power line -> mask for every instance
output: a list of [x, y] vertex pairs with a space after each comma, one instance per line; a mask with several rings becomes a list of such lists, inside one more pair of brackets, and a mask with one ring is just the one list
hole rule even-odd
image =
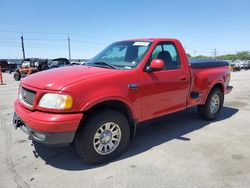
[[[16, 31], [4, 30], [0, 30], [1, 33], [14, 33], [18, 34], [22, 33], [29, 34], [35, 34], [50, 35], [63, 35], [67, 36], [69, 34], [67, 33], [62, 33], [58, 32], [60, 33], [54, 32], [41, 32], [25, 31]], [[90, 38], [104, 41], [109, 42], [113, 41], [113, 40], [102, 37], [99, 37], [88, 35], [76, 33], [70, 33], [71, 36], [75, 36], [81, 38], [88, 38], [88, 39]]]
[[112, 40], [113, 42], [113, 40], [101, 37], [96, 37], [88, 35], [80, 34], [71, 33], [71, 36], [74, 36], [82, 38], [90, 38], [100, 40], [105, 41], [110, 43]]
[[4, 37], [6, 38], [0, 38], [1, 41], [19, 41], [21, 39], [17, 38], [10, 38], [6, 37], [8, 38]]
[[103, 45], [101, 46], [106, 45], [108, 44], [96, 42], [92, 42], [83, 40], [79, 40], [71, 39], [71, 41], [78, 43], [86, 44], [99, 45]]
[[26, 38], [26, 40], [31, 41], [65, 41], [68, 39], [64, 39], [52, 38]]
[[[31, 41], [46, 42], [44, 43], [49, 42], [55, 42], [53, 41], [63, 42], [68, 41], [68, 37], [67, 39], [49, 38], [25, 38], [26, 43], [27, 41]], [[69, 38], [71, 39], [71, 41], [78, 43], [88, 44], [103, 45], [107, 45], [107, 43], [98, 42], [94, 42], [83, 40]], [[5, 38], [1, 39], [0, 37], [0, 41], [18, 41], [18, 39], [10, 38]]]
[[18, 31], [4, 30], [0, 30], [1, 33], [18, 33], [16, 34], [24, 33], [29, 34], [27, 33], [32, 34], [41, 34], [56, 35], [67, 35], [67, 33], [63, 33], [51, 32], [42, 32], [38, 31], [40, 32], [30, 31]]

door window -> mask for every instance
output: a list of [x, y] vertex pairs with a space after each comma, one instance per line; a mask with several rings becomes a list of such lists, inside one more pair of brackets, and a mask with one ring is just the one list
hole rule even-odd
[[181, 66], [179, 55], [175, 46], [173, 43], [161, 43], [157, 45], [151, 55], [150, 61], [152, 61], [154, 59], [161, 59], [164, 61], [165, 65], [165, 70], [170, 70], [179, 69]]

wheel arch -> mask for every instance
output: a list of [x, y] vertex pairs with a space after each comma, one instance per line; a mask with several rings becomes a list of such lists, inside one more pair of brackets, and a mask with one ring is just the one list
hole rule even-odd
[[217, 82], [219, 83], [214, 84], [212, 88], [210, 89], [209, 93], [215, 88], [216, 88], [220, 89], [223, 94], [224, 94], [225, 91], [224, 86], [221, 82]]
[[130, 127], [130, 132], [131, 138], [133, 138], [135, 134], [136, 130], [137, 120], [136, 120], [130, 107], [124, 102], [120, 100], [116, 100], [116, 99], [114, 100], [107, 100], [99, 102], [98, 103], [88, 107], [87, 109], [83, 110], [84, 118], [81, 123], [79, 127], [79, 128], [84, 127], [84, 121], [89, 117], [95, 114], [96, 113], [109, 109], [117, 110], [118, 111], [125, 115], [128, 120]]
[[225, 90], [224, 85], [222, 82], [218, 81], [219, 82], [216, 82], [213, 84], [211, 86], [208, 90], [207, 94], [206, 92], [206, 97], [204, 98], [204, 102], [202, 103], [205, 103], [207, 99], [207, 98], [213, 89], [217, 88], [221, 90], [222, 94], [224, 95]]

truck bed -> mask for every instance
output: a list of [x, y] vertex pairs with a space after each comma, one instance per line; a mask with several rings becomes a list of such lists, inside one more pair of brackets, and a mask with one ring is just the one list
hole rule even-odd
[[192, 78], [190, 90], [190, 97], [187, 103], [187, 106], [190, 107], [190, 106], [204, 104], [205, 102], [210, 89], [207, 89], [213, 87], [215, 82], [217, 82], [217, 87], [220, 87], [222, 91], [226, 94], [227, 90], [228, 83], [230, 79], [230, 74], [229, 63], [225, 61], [211, 60], [190, 60], [189, 63], [191, 71], [191, 76]]
[[191, 68], [193, 69], [200, 68], [204, 68], [217, 67], [228, 66], [229, 64], [229, 63], [225, 61], [213, 60], [190, 60], [189, 63]]

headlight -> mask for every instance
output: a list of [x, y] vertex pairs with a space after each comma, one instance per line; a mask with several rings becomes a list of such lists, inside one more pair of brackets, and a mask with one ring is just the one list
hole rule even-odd
[[60, 94], [47, 93], [43, 95], [39, 102], [39, 106], [44, 108], [57, 109], [61, 110], [64, 109], [70, 109], [72, 107], [73, 101], [72, 97], [68, 95]]

